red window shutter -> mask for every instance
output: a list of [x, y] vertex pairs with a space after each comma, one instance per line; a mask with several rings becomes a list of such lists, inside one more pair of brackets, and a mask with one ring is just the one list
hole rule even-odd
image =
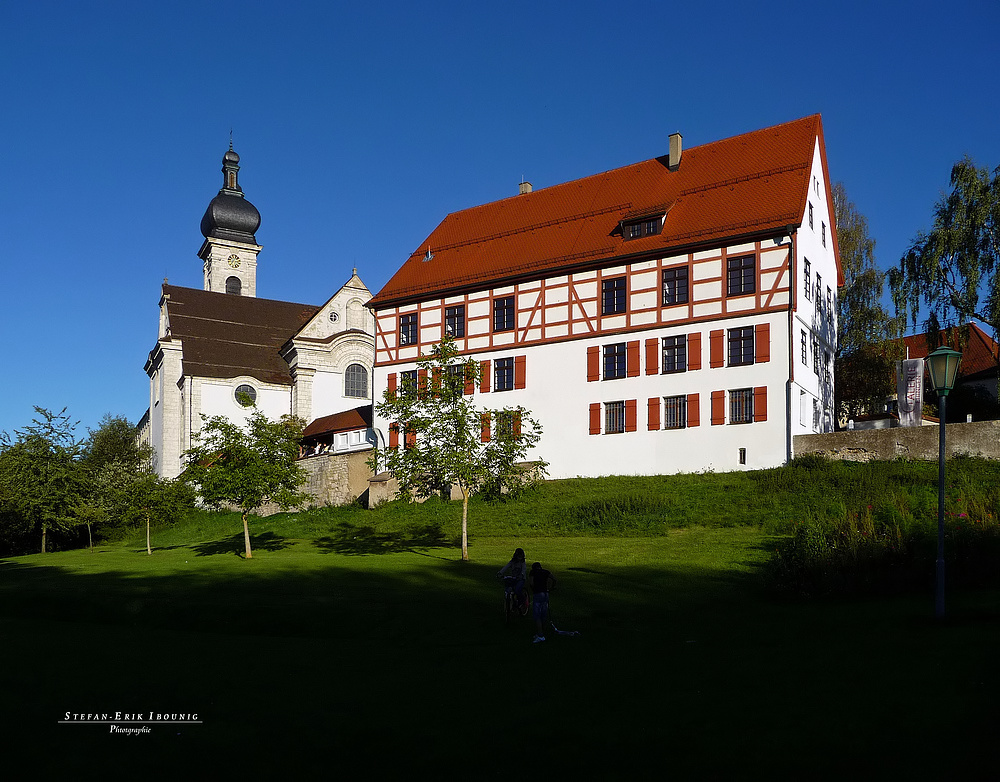
[[435, 391], [440, 391], [441, 387], [441, 367], [434, 367], [432, 370], [432, 389]]
[[762, 422], [767, 420], [767, 386], [763, 387], [755, 387], [753, 392], [754, 396], [753, 401], [753, 414], [755, 422]]
[[490, 390], [490, 378], [491, 364], [490, 360], [485, 360], [480, 362], [481, 371], [480, 386], [480, 391], [487, 394]]
[[521, 389], [525, 388], [526, 382], [526, 356], [522, 355], [520, 356], [516, 356], [514, 360], [514, 389]]
[[591, 403], [589, 409], [589, 433], [593, 435], [601, 433], [601, 403]]
[[640, 375], [640, 341], [631, 341], [626, 343], [626, 367], [627, 371], [626, 373], [628, 377], [635, 377]]
[[397, 387], [397, 373], [390, 373], [387, 377], [387, 389], [389, 396], [389, 398], [394, 399], [396, 395]]
[[407, 426], [405, 429], [404, 440], [405, 438], [405, 447], [409, 448], [413, 447], [416, 443], [416, 433], [412, 426]]
[[770, 327], [768, 323], [763, 323], [755, 325], [755, 363], [768, 363], [770, 355], [769, 334]]
[[473, 370], [469, 365], [466, 365], [464, 370], [465, 384], [463, 393], [466, 395], [472, 395], [475, 391], [475, 382]]
[[588, 382], [600, 380], [600, 349], [597, 345], [587, 348], [587, 378]]
[[491, 437], [491, 422], [489, 413], [483, 413], [481, 416], [481, 441], [485, 443], [490, 441]]
[[[626, 400], [625, 405], [625, 432], [633, 432], [637, 430], [637, 400]], [[638, 350], [638, 343], [635, 343], [637, 347]]]
[[389, 426], [389, 447], [395, 449], [399, 447], [399, 427], [397, 423], [391, 423]]
[[725, 424], [725, 391], [713, 391], [711, 394], [711, 425], [721, 425]]
[[512, 414], [512, 433], [515, 438], [519, 438], [522, 432], [521, 425], [521, 411], [517, 411]]
[[695, 427], [700, 425], [700, 403], [699, 394], [689, 394], [687, 397], [687, 427]]
[[428, 385], [427, 380], [427, 370], [421, 368], [418, 372], [418, 395], [422, 396], [426, 395]]
[[701, 369], [701, 332], [697, 333], [692, 333], [688, 335], [687, 344], [687, 367], [689, 371]]
[[660, 397], [648, 398], [648, 431], [660, 430]]
[[710, 333], [710, 367], [715, 368], [724, 366], [724, 330], [712, 330]]
[[659, 348], [660, 340], [656, 338], [646, 339], [645, 345], [646, 361], [646, 375], [654, 375], [659, 373]]

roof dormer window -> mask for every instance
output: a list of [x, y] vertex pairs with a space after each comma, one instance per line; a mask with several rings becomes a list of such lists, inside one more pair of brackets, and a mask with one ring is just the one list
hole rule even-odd
[[642, 238], [648, 236], [657, 235], [661, 233], [664, 222], [665, 214], [649, 216], [640, 219], [622, 223], [622, 234], [625, 241]]

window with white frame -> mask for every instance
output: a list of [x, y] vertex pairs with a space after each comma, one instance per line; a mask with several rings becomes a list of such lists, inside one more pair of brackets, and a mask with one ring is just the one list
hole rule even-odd
[[510, 331], [514, 329], [515, 325], [515, 316], [514, 297], [511, 296], [494, 299], [493, 324], [495, 332]]
[[686, 347], [687, 339], [685, 335], [666, 337], [662, 338], [662, 373], [673, 373], [686, 371]]
[[514, 361], [513, 357], [507, 357], [494, 360], [494, 391], [508, 391], [514, 389]]
[[399, 392], [401, 396], [415, 396], [417, 392], [418, 375], [417, 370], [402, 371], [399, 376]]
[[605, 402], [605, 434], [622, 433], [625, 431], [625, 401]]
[[627, 371], [627, 354], [626, 343], [622, 342], [603, 346], [604, 371], [603, 380], [617, 379], [626, 377]]
[[826, 226], [824, 221], [821, 225], [822, 231], [821, 235], [822, 239], [822, 245], [826, 248]]
[[729, 392], [730, 402], [730, 417], [729, 422], [732, 424], [738, 424], [749, 423], [753, 421], [753, 389], [750, 388], [732, 390]]
[[400, 326], [399, 337], [400, 345], [408, 345], [417, 343], [418, 327], [418, 317], [416, 313], [400, 315]]
[[831, 326], [834, 321], [834, 301], [832, 289], [828, 286], [827, 289], [827, 316], [828, 322]]
[[804, 292], [804, 296], [807, 300], [811, 299], [811, 265], [809, 259], [804, 259], [803, 272]]
[[755, 292], [755, 258], [751, 255], [727, 259], [727, 295], [731, 296], [748, 294]]
[[602, 315], [608, 315], [622, 313], [626, 312], [626, 289], [627, 281], [625, 276], [602, 280]]
[[728, 330], [728, 366], [734, 366], [754, 364], [754, 326], [733, 328]]
[[464, 305], [459, 305], [445, 308], [445, 335], [458, 338], [464, 337], [465, 321], [465, 309]]
[[348, 366], [345, 371], [345, 396], [355, 398], [368, 398], [368, 371], [363, 365], [355, 363]]
[[663, 397], [664, 405], [664, 429], [680, 429], [686, 427], [687, 417], [687, 400], [685, 396], [682, 395], [678, 396]]
[[811, 202], [809, 202], [808, 207], [808, 222], [810, 229], [814, 229], [814, 217], [813, 206]]
[[664, 306], [686, 303], [688, 299], [688, 266], [679, 266], [662, 270], [662, 302]]
[[800, 344], [800, 354], [802, 365], [808, 365], [808, 343], [806, 331], [804, 329], [799, 332], [801, 337]]
[[818, 337], [814, 335], [812, 343], [812, 356], [814, 373], [818, 376], [820, 375], [820, 345]]

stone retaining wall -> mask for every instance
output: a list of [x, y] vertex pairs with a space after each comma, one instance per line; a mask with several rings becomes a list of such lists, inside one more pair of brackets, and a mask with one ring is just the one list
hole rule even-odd
[[[892, 460], [899, 458], [914, 460], [938, 460], [939, 428], [934, 426], [902, 427], [883, 429], [842, 431], [824, 434], [803, 435], [792, 438], [794, 455], [817, 454], [827, 458], [854, 461]], [[1000, 421], [947, 424], [946, 448], [948, 457], [958, 454], [977, 456], [992, 459], [1000, 459]]]

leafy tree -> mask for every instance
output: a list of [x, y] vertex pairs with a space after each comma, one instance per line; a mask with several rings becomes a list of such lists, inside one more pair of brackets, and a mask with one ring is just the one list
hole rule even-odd
[[[524, 483], [526, 475], [517, 465], [540, 439], [541, 427], [525, 408], [518, 406], [494, 410], [477, 408], [464, 392], [467, 385], [477, 385], [480, 374], [478, 361], [460, 359], [453, 339], [446, 338], [417, 362], [418, 387], [403, 387], [394, 392], [388, 390], [375, 408], [378, 415], [395, 423], [389, 425], [401, 433], [404, 447], [376, 449], [368, 464], [373, 471], [388, 470], [398, 482], [401, 495], [430, 496], [456, 484], [462, 492], [462, 560], [468, 560], [468, 503], [471, 493], [484, 490], [499, 491], [516, 489]], [[545, 462], [538, 462], [537, 471], [544, 471]]]
[[195, 497], [192, 489], [186, 482], [161, 479], [151, 474], [146, 474], [131, 484], [127, 498], [130, 513], [145, 520], [147, 554], [152, 555], [150, 535], [152, 523], [162, 524], [175, 522], [184, 512], [194, 506]]
[[185, 452], [189, 463], [181, 478], [195, 487], [204, 502], [215, 508], [229, 504], [239, 508], [242, 514], [246, 559], [253, 558], [247, 516], [270, 500], [285, 509], [301, 506], [309, 496], [299, 491], [306, 474], [296, 464], [304, 421], [285, 415], [279, 421], [271, 421], [255, 406], [251, 411], [244, 429], [223, 416], [203, 417], [203, 426], [196, 436], [196, 445]]
[[898, 310], [906, 314], [915, 327], [921, 311], [927, 312], [923, 324], [932, 348], [938, 345], [942, 328], [965, 327], [974, 319], [992, 328], [994, 339], [1000, 332], [1000, 166], [991, 173], [987, 168], [979, 168], [967, 156], [953, 166], [950, 179], [951, 193], [939, 199], [934, 208], [933, 228], [928, 233], [920, 232], [889, 277], [894, 301]]
[[64, 409], [57, 413], [35, 406], [37, 416], [29, 426], [15, 432], [14, 440], [5, 432], [0, 435], [0, 502], [4, 507], [4, 517], [20, 520], [23, 526], [40, 535], [42, 554], [47, 551], [49, 531], [67, 531], [79, 523], [77, 511], [86, 490], [86, 478], [80, 462], [82, 443], [76, 438], [75, 431], [78, 422], [73, 422]]
[[895, 362], [901, 355], [901, 348], [892, 338], [897, 335], [896, 321], [885, 309], [881, 302], [886, 275], [877, 268], [875, 261], [875, 240], [870, 236], [867, 219], [849, 198], [843, 183], [837, 182], [832, 189], [833, 201], [841, 266], [845, 281], [837, 299], [838, 341], [835, 357], [835, 403], [838, 414], [853, 417], [875, 408], [878, 403], [895, 392]]
[[83, 450], [83, 462], [93, 470], [97, 470], [110, 463], [117, 463], [134, 472], [148, 470], [151, 450], [148, 444], [141, 444], [137, 441], [135, 426], [124, 417], [107, 414], [101, 419], [97, 430], [88, 430], [89, 436]]

